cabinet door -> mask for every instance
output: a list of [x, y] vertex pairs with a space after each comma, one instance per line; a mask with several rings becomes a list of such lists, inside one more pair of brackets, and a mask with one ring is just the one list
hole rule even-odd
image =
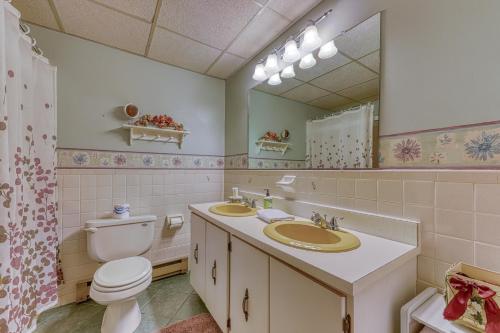
[[191, 214], [191, 237], [189, 265], [190, 265], [190, 281], [193, 288], [205, 302], [205, 244], [206, 222], [201, 218], [194, 214]]
[[205, 291], [206, 305], [211, 314], [223, 332], [227, 332], [228, 306], [229, 298], [228, 273], [228, 244], [229, 238], [228, 233], [217, 227], [207, 222], [206, 227], [206, 248]]
[[271, 258], [270, 261], [270, 333], [302, 333], [307, 332], [342, 333], [342, 322], [345, 315], [345, 306], [346, 302], [345, 297], [340, 296], [280, 262]]
[[231, 331], [239, 333], [265, 333], [269, 332], [269, 256], [253, 247], [234, 237], [231, 237], [232, 249], [230, 254], [231, 258], [230, 277], [230, 307]]

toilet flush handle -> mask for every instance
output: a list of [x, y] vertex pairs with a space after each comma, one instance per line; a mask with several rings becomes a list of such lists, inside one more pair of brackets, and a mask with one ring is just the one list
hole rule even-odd
[[87, 228], [83, 229], [84, 231], [93, 233], [97, 232], [97, 228], [95, 227], [89, 227], [91, 228]]

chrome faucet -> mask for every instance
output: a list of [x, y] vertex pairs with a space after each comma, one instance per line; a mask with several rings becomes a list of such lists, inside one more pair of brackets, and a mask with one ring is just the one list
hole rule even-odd
[[319, 226], [324, 229], [327, 229], [328, 227], [328, 222], [326, 221], [327, 217], [327, 216], [325, 213], [324, 218], [318, 213], [313, 211], [312, 214], [311, 219], [314, 224]]
[[326, 213], [323, 218], [319, 213], [313, 211], [313, 213], [311, 217], [312, 222], [322, 228], [336, 231], [339, 230], [339, 226], [338, 222], [344, 219], [342, 218], [344, 217], [339, 217], [335, 216], [329, 221], [328, 222]]
[[242, 202], [244, 205], [252, 208], [256, 208], [256, 199], [251, 199], [245, 196], [243, 196]]

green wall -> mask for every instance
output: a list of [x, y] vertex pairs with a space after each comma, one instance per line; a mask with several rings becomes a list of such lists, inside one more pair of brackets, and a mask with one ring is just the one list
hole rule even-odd
[[[306, 148], [306, 121], [330, 112], [298, 102], [252, 89], [249, 93], [249, 140], [248, 147], [249, 157], [294, 160], [305, 160]], [[288, 129], [290, 133], [290, 138], [287, 142], [291, 144], [291, 148], [283, 156], [280, 152], [262, 151], [257, 155], [255, 142], [269, 130], [279, 133], [284, 129]]]
[[[136, 151], [153, 152], [168, 152], [217, 155], [224, 155], [225, 91], [225, 81], [213, 78], [151, 60], [92, 42], [32, 25], [32, 34], [52, 64], [58, 66], [58, 148], [73, 148]], [[128, 133], [119, 127], [126, 121], [120, 107], [130, 102], [138, 105], [143, 113], [158, 114], [167, 113], [185, 125], [191, 132], [180, 151], [175, 144], [135, 141], [133, 146], [128, 146]]]

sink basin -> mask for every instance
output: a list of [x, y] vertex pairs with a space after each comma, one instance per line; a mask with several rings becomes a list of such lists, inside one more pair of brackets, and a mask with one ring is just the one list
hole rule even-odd
[[283, 221], [267, 225], [264, 229], [264, 233], [270, 238], [279, 242], [293, 247], [315, 251], [324, 252], [343, 252], [355, 249], [360, 246], [360, 242], [358, 238], [352, 234], [348, 232], [340, 230], [336, 231], [324, 229], [309, 222], [299, 222]]
[[221, 204], [218, 204], [210, 207], [209, 210], [211, 212], [218, 215], [237, 217], [255, 216], [257, 209], [246, 206], [241, 204], [235, 203], [225, 203]]

